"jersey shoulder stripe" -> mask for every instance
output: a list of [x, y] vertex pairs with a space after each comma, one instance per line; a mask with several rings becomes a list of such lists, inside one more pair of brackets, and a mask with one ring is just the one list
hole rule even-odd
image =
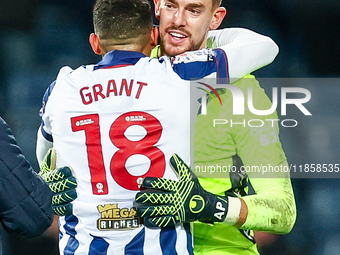
[[224, 83], [229, 81], [228, 63], [226, 54], [223, 50], [219, 49], [214, 50], [206, 49], [184, 53], [180, 55], [173, 58], [172, 63], [174, 71], [184, 80], [199, 79], [206, 77], [216, 72], [216, 76], [219, 82], [218, 83], [224, 82]]

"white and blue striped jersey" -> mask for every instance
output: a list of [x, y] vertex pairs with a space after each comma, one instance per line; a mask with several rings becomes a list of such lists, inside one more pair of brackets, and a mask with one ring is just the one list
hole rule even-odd
[[193, 78], [221, 78], [228, 83], [229, 77], [238, 78], [272, 62], [278, 52], [277, 46], [270, 38], [249, 32], [232, 29], [230, 34], [224, 29], [215, 42], [222, 41], [222, 49], [210, 50], [206, 49], [185, 53], [172, 59], [165, 57], [158, 59], [151, 59], [138, 52], [114, 51], [107, 53], [99, 64], [83, 66], [73, 70], [67, 66], [61, 69], [56, 80], [47, 90], [44, 96], [42, 112], [42, 126], [38, 134], [37, 149], [38, 161], [41, 162], [46, 148], [52, 145], [46, 141], [52, 142], [57, 154], [57, 166], [70, 166], [78, 183], [77, 192], [78, 197], [73, 202], [73, 215], [59, 218], [60, 240], [59, 245], [61, 254], [87, 255], [116, 254], [120, 255], [193, 254], [192, 235], [188, 224], [180, 224], [175, 227], [156, 229], [145, 228], [133, 205], [135, 195], [139, 190], [143, 179], [147, 176], [179, 179], [170, 167], [169, 159], [175, 152], [190, 166], [190, 155], [191, 117], [195, 116], [200, 104], [196, 101], [207, 88], [202, 90], [194, 88], [194, 100], [190, 101], [193, 91], [191, 87], [198, 85], [189, 81]]
[[225, 52], [221, 50], [204, 50], [183, 54], [171, 60], [166, 57], [151, 59], [140, 53], [123, 51], [113, 51], [106, 54], [102, 61], [95, 65], [82, 66], [73, 71], [69, 66], [61, 69], [56, 80], [48, 89], [44, 97], [42, 116], [42, 132], [45, 138], [52, 142], [57, 154], [57, 166], [70, 166], [77, 181], [77, 198], [73, 203], [73, 215], [60, 218], [60, 254], [89, 254], [93, 255], [108, 254], [153, 254], [193, 254], [192, 237], [189, 224], [185, 224], [167, 228], [157, 229], [145, 228], [137, 215], [133, 203], [144, 177], [148, 176], [178, 179], [169, 164], [170, 157], [176, 152], [184, 161], [189, 163], [190, 155], [190, 78], [217, 77], [228, 78], [228, 65]]

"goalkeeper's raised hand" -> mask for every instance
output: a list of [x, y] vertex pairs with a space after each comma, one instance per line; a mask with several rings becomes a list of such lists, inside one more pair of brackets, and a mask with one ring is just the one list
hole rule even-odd
[[77, 187], [77, 182], [73, 176], [70, 168], [66, 166], [67, 167], [56, 168], [56, 155], [55, 151], [52, 147], [47, 153], [45, 157], [39, 174], [42, 178], [49, 186], [50, 190], [53, 192], [52, 203], [54, 214], [61, 216], [64, 216], [72, 214], [73, 205], [71, 203], [77, 196], [75, 188]]
[[146, 177], [143, 182], [142, 186], [152, 190], [145, 190], [137, 193], [135, 205], [139, 216], [144, 218], [144, 224], [148, 227], [162, 227], [171, 226], [177, 223], [185, 222], [189, 222], [197, 220], [205, 222], [222, 222], [226, 217], [228, 209], [228, 198], [216, 195], [206, 191], [202, 188], [197, 178], [185, 163], [175, 153], [170, 160], [171, 165], [181, 179], [177, 181], [162, 178]]

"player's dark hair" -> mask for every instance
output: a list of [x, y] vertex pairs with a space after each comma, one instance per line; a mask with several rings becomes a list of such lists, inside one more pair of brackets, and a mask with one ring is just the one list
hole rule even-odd
[[93, 20], [95, 32], [100, 39], [112, 39], [114, 40], [136, 38], [143, 34], [150, 34], [153, 20], [152, 17], [152, 13], [150, 3], [146, 0], [97, 0], [93, 10]]

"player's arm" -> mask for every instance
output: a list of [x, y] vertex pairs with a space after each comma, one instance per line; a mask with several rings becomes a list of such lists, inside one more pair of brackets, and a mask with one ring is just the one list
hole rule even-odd
[[[233, 199], [233, 204], [229, 203], [229, 210], [233, 210], [237, 220], [234, 225], [239, 228], [244, 229], [279, 234], [288, 234], [292, 229], [296, 220], [296, 207], [294, 195], [289, 173], [287, 173], [277, 178], [273, 178], [273, 176], [266, 178], [251, 178], [251, 182], [252, 186], [256, 192], [256, 194], [242, 197], [243, 198], [233, 198], [229, 197], [229, 201]], [[280, 169], [288, 166], [287, 160], [281, 164], [276, 166]], [[224, 221], [229, 226], [231, 222], [228, 219]]]
[[227, 83], [233, 83], [248, 74], [271, 63], [274, 60], [278, 53], [278, 47], [272, 39], [249, 30], [245, 29], [225, 29], [213, 31], [215, 34], [213, 46], [219, 46], [213, 50], [208, 50], [204, 49], [199, 51], [189, 52], [173, 57], [172, 66], [175, 72], [184, 80], [189, 80], [193, 78], [197, 79], [206, 77], [215, 72], [218, 80], [225, 79]]
[[[251, 183], [256, 193], [255, 195], [246, 196], [242, 198], [247, 209], [247, 215], [244, 221], [237, 223], [243, 229], [248, 229], [280, 234], [286, 234], [290, 232], [295, 224], [296, 216], [296, 208], [294, 195], [289, 173], [286, 173], [285, 176], [280, 176], [280, 178], [274, 178], [270, 177], [266, 178], [252, 178]], [[281, 164], [277, 167], [283, 166], [288, 168], [288, 163], [286, 161]]]
[[52, 193], [47, 186], [31, 167], [29, 163], [24, 156], [11, 131], [3, 119], [0, 118], [0, 220], [5, 229], [12, 233], [26, 237], [33, 237], [41, 234], [51, 225], [53, 218], [53, 213], [51, 205], [51, 201]]
[[[273, 178], [273, 176], [266, 178], [251, 178], [251, 182], [252, 186], [256, 192], [256, 194], [233, 199], [238, 199], [241, 206], [237, 207], [229, 206], [229, 209], [237, 210], [238, 219], [235, 225], [237, 227], [243, 229], [266, 232], [277, 234], [288, 234], [292, 229], [296, 220], [296, 207], [294, 195], [289, 174], [282, 175], [278, 178]], [[276, 166], [280, 169], [288, 166], [287, 160], [281, 164]], [[224, 222], [226, 223], [230, 225], [229, 222]]]
[[[244, 166], [248, 168], [247, 174], [255, 192], [253, 195], [241, 197], [246, 208], [246, 217], [236, 225], [242, 228], [269, 232], [279, 234], [284, 234], [289, 232], [294, 225], [296, 218], [296, 207], [294, 195], [292, 187], [287, 159], [280, 142], [278, 121], [270, 122], [265, 120], [278, 120], [277, 112], [273, 112], [272, 114], [259, 116], [252, 113], [247, 108], [244, 115], [240, 116], [232, 116], [235, 122], [244, 120], [247, 122], [252, 119], [260, 119], [265, 123], [263, 127], [246, 127], [239, 125], [232, 128], [231, 130], [237, 151], [238, 156], [242, 159]], [[244, 91], [245, 95], [249, 87], [252, 87], [252, 96], [255, 109], [269, 109], [272, 103], [255, 78], [241, 79], [236, 85]], [[279, 169], [275, 171], [271, 171], [271, 169]]]
[[53, 194], [52, 201], [52, 207], [55, 215], [63, 216], [72, 214], [73, 206], [71, 202], [77, 197], [76, 191], [77, 183], [75, 179], [72, 174], [72, 170], [68, 166], [64, 167], [56, 168], [56, 151], [52, 148], [53, 144], [50, 140], [46, 139], [44, 135], [43, 127], [41, 126], [38, 131], [37, 138], [36, 154], [40, 166], [40, 170], [39, 174], [42, 178], [48, 185]]
[[[296, 220], [296, 207], [294, 195], [289, 175], [278, 178], [252, 178], [251, 182], [256, 194], [242, 197], [243, 198], [234, 198], [240, 200], [241, 205], [239, 208], [239, 218], [235, 226], [242, 229], [266, 232], [277, 234], [288, 234], [292, 229]], [[288, 163], [286, 161], [276, 167], [288, 167]]]
[[43, 134], [43, 127], [41, 126], [38, 131], [37, 134], [36, 152], [36, 156], [39, 164], [41, 166], [43, 163], [45, 156], [49, 149], [53, 147], [53, 142], [45, 138]]
[[270, 37], [262, 35], [247, 29], [241, 28], [227, 28], [225, 29], [209, 31], [208, 40], [208, 47], [221, 49], [226, 53], [227, 57], [230, 78], [235, 80], [240, 78], [247, 74], [263, 67], [273, 62], [279, 51], [279, 49], [277, 45]]
[[141, 185], [149, 190], [143, 190], [136, 195], [136, 201], [135, 205], [139, 216], [144, 218], [144, 224], [148, 227], [165, 227], [174, 225], [178, 223], [187, 222], [191, 222], [197, 220], [204, 222], [226, 222], [231, 225], [235, 224], [238, 220], [240, 211], [233, 208], [238, 207], [240, 210], [241, 202], [238, 198], [220, 196], [210, 193], [202, 188], [196, 176], [179, 156], [175, 154], [170, 159], [171, 166], [178, 175], [181, 180], [177, 181], [162, 178], [146, 177]]
[[53, 90], [56, 83], [54, 80], [46, 90], [43, 96], [42, 102], [42, 106], [39, 114], [42, 120], [41, 124], [37, 132], [36, 154], [37, 159], [40, 167], [42, 165], [46, 155], [49, 149], [53, 147], [53, 138], [51, 134], [50, 129], [48, 115], [45, 114], [46, 107], [49, 97]]
[[77, 183], [74, 177], [73, 177], [71, 168], [67, 166], [65, 167], [56, 168], [56, 153], [53, 147], [53, 138], [51, 132], [51, 128], [48, 113], [46, 113], [46, 107], [48, 99], [56, 83], [54, 81], [48, 88], [45, 93], [43, 99], [42, 107], [40, 111], [40, 115], [42, 119], [41, 125], [37, 133], [36, 155], [40, 166], [40, 170], [39, 174], [48, 185], [53, 194], [52, 203], [53, 210], [55, 214], [61, 216], [70, 215], [72, 212], [73, 206], [71, 202], [77, 197], [76, 191]]
[[264, 231], [279, 234], [285, 234], [290, 232], [295, 222], [296, 214], [294, 197], [289, 178], [282, 178], [274, 179], [270, 178], [256, 179], [253, 184], [258, 193], [255, 195], [242, 198], [216, 195], [206, 191], [201, 186], [195, 175], [183, 161], [175, 154], [170, 161], [171, 165], [179, 176], [181, 181], [177, 181], [161, 178], [146, 177], [143, 182], [142, 186], [148, 189], [137, 193], [135, 206], [139, 215], [144, 218], [144, 224], [148, 227], [165, 227], [184, 222], [190, 222], [198, 220], [206, 223], [221, 222], [245, 229]]

